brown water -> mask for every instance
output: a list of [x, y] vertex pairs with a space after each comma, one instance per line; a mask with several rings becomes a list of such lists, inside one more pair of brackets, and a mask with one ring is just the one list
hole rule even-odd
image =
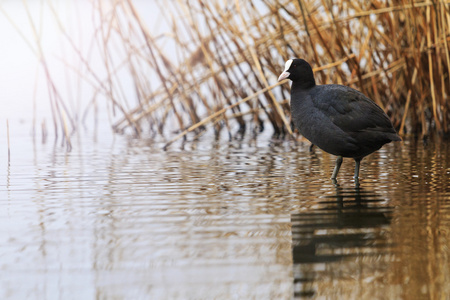
[[352, 177], [354, 163], [345, 159], [336, 185], [329, 181], [335, 158], [318, 150], [310, 154], [308, 144], [269, 140], [189, 144], [182, 150], [175, 147], [164, 153], [160, 145], [120, 138], [96, 143], [88, 139], [74, 143], [73, 152], [67, 153], [58, 146], [33, 144], [25, 140], [13, 149], [10, 166], [2, 162], [0, 196], [0, 299], [351, 299], [450, 299], [450, 143], [432, 141], [428, 145], [411, 140], [389, 145], [362, 161], [360, 187], [356, 188]]

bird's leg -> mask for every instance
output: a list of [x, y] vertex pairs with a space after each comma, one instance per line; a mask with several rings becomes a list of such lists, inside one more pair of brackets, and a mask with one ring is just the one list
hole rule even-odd
[[336, 179], [337, 176], [343, 160], [342, 156], [338, 156], [336, 160], [334, 171], [333, 171], [331, 179]]
[[360, 163], [362, 159], [363, 158], [356, 158], [354, 159], [355, 161], [355, 171], [354, 178], [357, 179], [359, 178]]
[[332, 178], [331, 177], [332, 184], [337, 188], [340, 186], [337, 181], [336, 179]]

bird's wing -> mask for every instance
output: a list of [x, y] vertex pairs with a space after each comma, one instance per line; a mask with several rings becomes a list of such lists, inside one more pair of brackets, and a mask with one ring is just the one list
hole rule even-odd
[[349, 133], [353, 132], [370, 131], [374, 131], [396, 133], [389, 118], [380, 107], [362, 93], [349, 87], [340, 85], [322, 85], [315, 94], [311, 95], [315, 107], [321, 110], [324, 114], [328, 116], [333, 123], [344, 131]]

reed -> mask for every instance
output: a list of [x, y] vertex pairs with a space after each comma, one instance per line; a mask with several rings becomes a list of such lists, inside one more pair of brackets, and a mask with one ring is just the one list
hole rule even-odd
[[7, 138], [8, 154], [8, 165], [10, 165], [11, 157], [10, 142], [9, 125], [9, 121], [7, 118], [6, 122], [7, 132]]
[[[289, 108], [289, 84], [276, 82], [287, 58], [303, 57], [314, 67], [317, 83], [340, 83], [352, 86], [366, 94], [386, 111], [401, 134], [429, 135], [434, 132], [444, 134], [450, 131], [450, 105], [447, 99], [450, 92], [450, 57], [449, 52], [450, 30], [450, 1], [407, 1], [403, 0], [383, 1], [278, 0], [218, 1], [200, 0], [154, 1], [153, 9], [158, 10], [158, 24], [166, 24], [166, 30], [155, 30], [155, 21], [147, 19], [133, 0], [108, 1], [91, 0], [98, 14], [95, 41], [101, 50], [106, 76], [101, 75], [89, 65], [88, 59], [80, 52], [80, 60], [88, 74], [84, 75], [95, 88], [95, 93], [105, 96], [108, 100], [114, 120], [112, 126], [115, 131], [124, 132], [130, 129], [136, 136], [149, 135], [154, 138], [162, 137], [169, 145], [179, 139], [194, 138], [210, 128], [218, 138], [224, 129], [230, 138], [247, 133], [255, 134], [270, 127], [277, 136], [291, 135]], [[135, 95], [132, 100], [127, 96], [121, 83], [124, 73], [131, 79]], [[67, 111], [57, 95], [53, 100], [56, 115], [65, 115]], [[72, 123], [69, 115], [56, 118], [61, 124]], [[96, 95], [86, 110], [96, 107]], [[68, 136], [67, 125], [63, 125], [63, 133]]]
[[[47, 84], [48, 94], [52, 112], [55, 137], [58, 138], [58, 130], [62, 130], [62, 140], [67, 146], [67, 151], [71, 150], [70, 134], [67, 123], [70, 123], [73, 132], [77, 127], [77, 123], [73, 117], [70, 110], [67, 106], [50, 70], [48, 55], [43, 51], [42, 38], [42, 22], [36, 22], [36, 21], [32, 16], [28, 1], [22, 0], [22, 4], [26, 14], [28, 23], [32, 31], [32, 40], [22, 32], [21, 24], [16, 23], [16, 19], [6, 11], [4, 10], [2, 5], [0, 3], [0, 14], [6, 18], [30, 49], [36, 56], [43, 71]], [[34, 97], [33, 104], [33, 134], [36, 134], [36, 100]], [[41, 21], [43, 20], [43, 10], [41, 9], [39, 13]], [[52, 9], [53, 7], [49, 0], [48, 4]], [[11, 155], [8, 149], [8, 157]], [[8, 147], [9, 145], [9, 135], [8, 137]], [[41, 8], [43, 7], [43, 3], [41, 3]], [[56, 17], [55, 20], [60, 21]], [[36, 85], [34, 90], [36, 93]]]
[[[362, 91], [384, 108], [401, 134], [409, 133], [427, 135], [432, 132], [449, 133], [450, 108], [447, 99], [450, 92], [449, 59], [450, 22], [449, 1], [431, 2], [398, 0], [387, 3], [379, 1], [281, 1], [182, 1], [156, 2], [167, 22], [171, 25], [170, 30], [160, 37], [155, 36], [131, 0], [118, 2], [107, 12], [101, 11], [103, 24], [116, 24], [104, 30], [118, 36], [129, 50], [128, 65], [136, 87], [139, 103], [113, 125], [118, 132], [130, 127], [140, 134], [145, 121], [149, 131], [165, 136], [169, 135], [169, 144], [191, 133], [197, 134], [213, 125], [217, 135], [224, 128], [233, 136], [252, 129], [256, 132], [264, 128], [261, 124], [269, 123], [276, 135], [290, 134], [288, 95], [289, 84], [277, 84], [276, 80], [287, 58], [302, 57], [314, 66], [318, 83], [340, 83], [349, 85]], [[164, 53], [164, 44], [171, 42], [178, 55], [176, 63]], [[157, 76], [143, 74], [137, 61], [147, 64]], [[158, 82], [149, 90], [148, 77], [158, 78]], [[128, 18], [119, 20], [118, 15], [128, 15]], [[172, 135], [174, 127], [179, 134]]]

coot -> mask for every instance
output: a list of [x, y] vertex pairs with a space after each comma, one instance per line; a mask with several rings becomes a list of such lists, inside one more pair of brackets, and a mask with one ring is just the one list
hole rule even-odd
[[356, 162], [354, 178], [358, 179], [361, 159], [380, 148], [385, 144], [394, 141], [401, 141], [394, 128], [389, 118], [381, 108], [359, 91], [346, 86], [334, 84], [316, 85], [311, 66], [304, 59], [291, 59], [286, 62], [284, 72], [279, 76], [278, 82], [287, 78], [292, 80], [291, 95], [291, 115], [294, 123], [302, 135], [315, 145], [327, 152], [337, 156], [335, 167], [331, 178], [336, 179], [344, 157], [352, 157]]

